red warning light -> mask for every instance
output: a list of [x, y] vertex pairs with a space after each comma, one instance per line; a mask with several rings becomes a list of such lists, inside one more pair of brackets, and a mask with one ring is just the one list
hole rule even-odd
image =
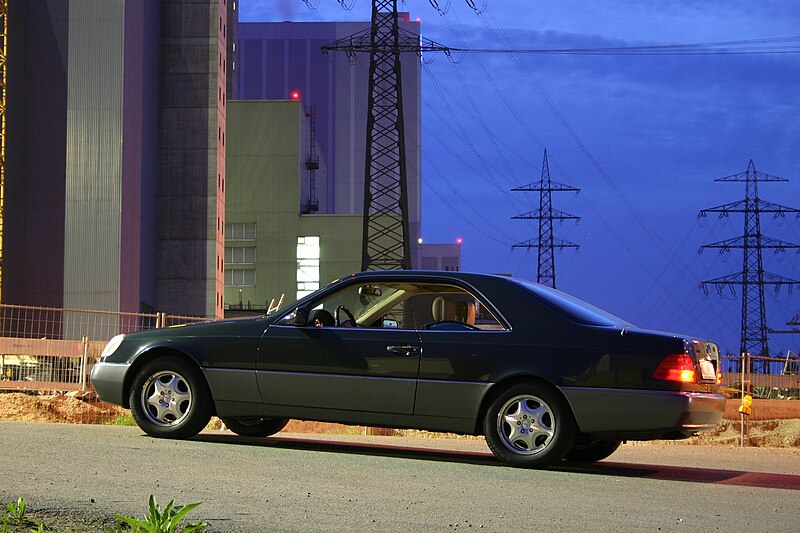
[[301, 95], [300, 92], [295, 90], [291, 92], [290, 97], [293, 100], [300, 100]]
[[456, 243], [457, 245], [461, 245], [463, 243], [463, 239], [461, 237], [457, 237], [459, 238], [456, 238]]

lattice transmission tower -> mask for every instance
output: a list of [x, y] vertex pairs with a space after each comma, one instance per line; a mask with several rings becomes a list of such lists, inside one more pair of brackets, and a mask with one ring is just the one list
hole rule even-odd
[[[741, 330], [740, 353], [769, 356], [765, 300], [765, 286], [774, 286], [776, 291], [786, 284], [790, 289], [795, 285], [800, 285], [800, 281], [787, 278], [764, 270], [762, 253], [764, 249], [773, 249], [777, 253], [792, 249], [800, 249], [800, 245], [789, 243], [763, 235], [761, 231], [761, 213], [772, 213], [776, 219], [791, 214], [800, 215], [800, 210], [769, 202], [760, 198], [758, 188], [759, 182], [785, 182], [789, 180], [757, 171], [751, 159], [745, 172], [716, 179], [717, 182], [744, 182], [746, 186], [746, 199], [700, 211], [699, 217], [706, 217], [708, 213], [718, 213], [721, 219], [733, 213], [744, 213], [744, 235], [702, 246], [700, 251], [707, 248], [719, 249], [721, 253], [737, 249], [743, 249], [742, 271], [702, 282], [701, 287], [707, 294], [709, 285], [715, 286], [720, 295], [726, 286], [734, 293], [734, 285], [742, 285]], [[756, 371], [767, 372], [767, 365], [762, 363]]]
[[552, 208], [552, 192], [572, 191], [577, 193], [581, 189], [551, 181], [547, 153], [545, 149], [543, 160], [541, 179], [537, 182], [513, 189], [511, 191], [539, 192], [539, 208], [523, 214], [512, 217], [512, 219], [535, 219], [539, 221], [538, 232], [538, 239], [532, 239], [513, 245], [512, 248], [538, 248], [538, 258], [537, 283], [556, 288], [556, 277], [554, 251], [557, 248], [579, 248], [579, 245], [566, 240], [554, 237], [553, 230], [553, 220], [580, 220], [580, 217]]
[[405, 140], [401, 62], [400, 53], [420, 54], [424, 51], [441, 51], [448, 53], [448, 48], [400, 28], [398, 21], [397, 0], [372, 0], [371, 28], [321, 47], [323, 51], [345, 51], [351, 59], [356, 53], [370, 53], [366, 148], [364, 214], [361, 270], [398, 270], [411, 268]]

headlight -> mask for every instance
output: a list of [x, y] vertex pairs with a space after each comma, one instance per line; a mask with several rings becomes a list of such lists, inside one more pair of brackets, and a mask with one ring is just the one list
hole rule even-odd
[[108, 343], [104, 349], [102, 353], [100, 358], [101, 362], [114, 353], [120, 345], [124, 337], [124, 333], [113, 337]]

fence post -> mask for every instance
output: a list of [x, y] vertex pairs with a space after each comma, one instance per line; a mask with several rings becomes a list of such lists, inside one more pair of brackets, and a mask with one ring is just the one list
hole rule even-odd
[[83, 353], [80, 366], [80, 388], [81, 392], [86, 392], [86, 378], [88, 358], [88, 337], [84, 335], [82, 339], [83, 343]]

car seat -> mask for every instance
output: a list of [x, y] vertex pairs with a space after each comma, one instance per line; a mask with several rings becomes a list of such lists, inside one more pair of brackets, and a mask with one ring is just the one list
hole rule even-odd
[[454, 302], [441, 296], [437, 296], [433, 301], [432, 306], [432, 315], [434, 322], [449, 320], [454, 320], [456, 315], [456, 306]]

